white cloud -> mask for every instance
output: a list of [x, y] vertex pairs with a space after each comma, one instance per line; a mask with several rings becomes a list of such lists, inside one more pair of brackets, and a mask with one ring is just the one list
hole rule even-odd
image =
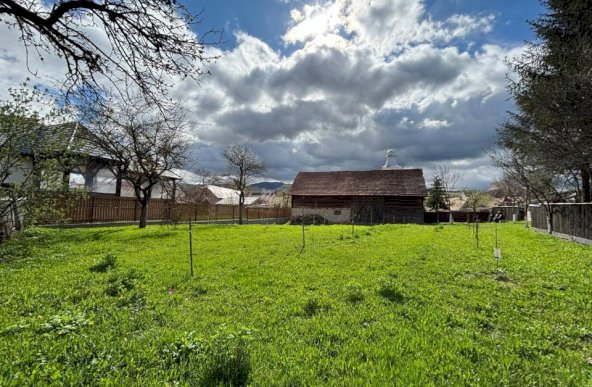
[[[431, 168], [437, 163], [454, 162], [463, 170], [466, 185], [482, 185], [491, 178], [482, 149], [493, 142], [496, 127], [502, 120], [508, 105], [505, 89], [505, 56], [517, 56], [521, 49], [473, 42], [470, 50], [461, 48], [469, 45], [455, 45], [455, 39], [473, 38], [473, 34], [487, 34], [494, 26], [494, 17], [457, 14], [443, 20], [435, 20], [428, 14], [422, 0], [334, 0], [304, 5], [290, 12], [290, 24], [281, 38], [290, 47], [289, 54], [282, 54], [260, 39], [242, 31], [236, 32], [237, 46], [229, 50], [209, 49], [212, 54], [220, 54], [221, 58], [209, 68], [213, 75], [203, 77], [199, 86], [190, 80], [175, 80], [174, 95], [190, 109], [195, 128], [195, 150], [202, 166], [218, 172], [224, 167], [218, 152], [226, 145], [236, 142], [250, 143], [268, 164], [270, 178], [289, 181], [301, 170], [378, 168], [383, 162], [385, 149], [394, 147], [401, 165]], [[22, 54], [15, 50], [13, 37], [7, 38], [0, 24], [0, 65], [9, 70], [0, 77], [0, 86], [12, 84], [24, 73], [12, 61], [22, 65]], [[57, 75], [64, 71], [57, 61], [45, 70]]]
[[303, 18], [303, 13], [296, 9], [292, 9], [290, 13], [291, 18], [294, 22], [298, 22], [302, 20]]
[[452, 126], [451, 125], [451, 123], [446, 120], [441, 120], [425, 118], [419, 125], [420, 128], [431, 129], [438, 129], [448, 127]]
[[465, 37], [477, 32], [486, 33], [493, 29], [494, 16], [490, 15], [478, 17], [469, 15], [456, 14], [443, 21], [434, 20], [427, 14], [422, 0], [332, 0], [324, 3], [304, 6], [301, 11], [293, 10], [292, 24], [283, 37], [284, 41], [289, 44], [308, 42], [329, 33], [351, 34], [357, 43], [369, 47], [376, 55], [386, 56], [399, 52], [409, 46], [429, 42], [448, 42], [454, 39]]

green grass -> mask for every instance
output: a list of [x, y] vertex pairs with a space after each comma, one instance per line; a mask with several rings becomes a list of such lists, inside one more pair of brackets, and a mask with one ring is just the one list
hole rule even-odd
[[33, 229], [0, 248], [0, 385], [61, 384], [94, 385], [215, 385], [219, 384], [286, 385], [537, 385], [592, 385], [592, 248], [534, 233], [518, 225], [505, 224], [498, 227], [503, 259], [498, 264], [493, 257], [494, 225], [481, 225], [480, 249], [476, 247], [470, 230], [465, 224], [438, 226], [393, 225], [357, 228], [355, 237], [347, 226], [308, 226], [306, 248], [301, 252], [301, 227], [291, 226], [198, 226], [193, 229], [196, 278], [189, 278], [188, 237], [186, 227], [153, 226], [144, 230], [128, 227], [82, 229]]

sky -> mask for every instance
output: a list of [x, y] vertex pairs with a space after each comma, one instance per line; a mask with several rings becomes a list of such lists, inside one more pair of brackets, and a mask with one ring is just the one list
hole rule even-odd
[[[526, 21], [534, 19], [544, 11], [537, 0], [508, 1], [446, 0], [212, 0], [184, 1], [191, 11], [201, 15], [201, 23], [192, 28], [199, 36], [211, 29], [223, 31], [221, 42], [208, 47], [209, 52], [220, 57], [206, 69], [212, 74], [203, 76], [198, 84], [189, 79], [176, 81], [172, 95], [183, 103], [190, 113], [194, 143], [192, 152], [200, 167], [215, 172], [225, 169], [220, 150], [231, 143], [243, 143], [251, 146], [268, 167], [264, 180], [291, 182], [299, 171], [356, 170], [378, 169], [383, 165], [386, 149], [393, 148], [401, 167], [422, 167], [429, 184], [435, 166], [445, 164], [458, 170], [462, 178], [460, 185], [470, 188], [486, 188], [496, 176], [485, 151], [495, 142], [495, 128], [503, 122], [512, 105], [506, 90], [506, 59], [520, 56], [526, 42], [535, 38]], [[15, 85], [28, 75], [24, 51], [16, 41], [14, 32], [0, 25], [0, 91]], [[41, 78], [47, 72], [58, 78], [63, 72], [63, 63], [57, 58], [46, 58], [45, 63], [29, 59], [29, 66]]]

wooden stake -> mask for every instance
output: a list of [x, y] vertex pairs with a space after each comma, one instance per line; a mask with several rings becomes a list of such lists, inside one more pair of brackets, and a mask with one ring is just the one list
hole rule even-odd
[[305, 246], [305, 229], [304, 220], [304, 216], [301, 217], [302, 231], [302, 242], [301, 253], [304, 250]]
[[190, 269], [191, 277], [194, 277], [193, 257], [192, 240], [192, 226], [191, 217], [189, 220], [189, 240], [190, 260]]

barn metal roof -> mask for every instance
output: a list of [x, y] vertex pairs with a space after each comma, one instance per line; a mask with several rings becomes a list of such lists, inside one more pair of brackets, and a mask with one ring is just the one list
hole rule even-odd
[[360, 171], [311, 172], [299, 172], [294, 181], [290, 194], [301, 196], [422, 196], [426, 196], [426, 187], [422, 169], [395, 169]]

